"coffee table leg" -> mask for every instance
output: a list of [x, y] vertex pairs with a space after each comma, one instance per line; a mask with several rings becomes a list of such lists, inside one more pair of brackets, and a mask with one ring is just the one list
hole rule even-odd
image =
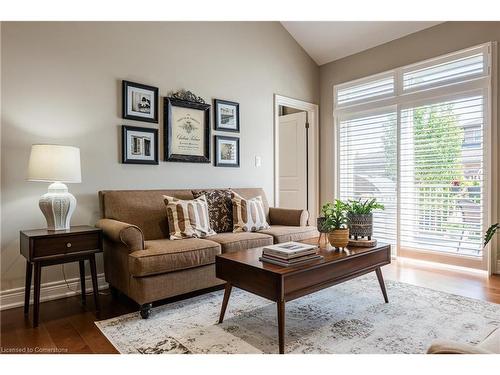
[[284, 354], [285, 340], [285, 301], [283, 300], [277, 300], [278, 324], [279, 346], [279, 354]]
[[375, 270], [378, 280], [380, 287], [382, 291], [385, 302], [385, 303], [389, 303], [388, 298], [386, 290], [384, 281], [380, 267]]
[[230, 283], [226, 283], [225, 288], [225, 290], [222, 304], [221, 309], [219, 320], [219, 323], [222, 323], [224, 318], [225, 313], [228, 303], [232, 288], [232, 286]]

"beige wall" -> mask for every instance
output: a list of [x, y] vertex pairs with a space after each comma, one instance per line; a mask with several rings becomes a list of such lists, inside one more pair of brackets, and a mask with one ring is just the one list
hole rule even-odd
[[[90, 23], [4, 23], [1, 27], [1, 48], [2, 142], [1, 291], [23, 286], [25, 263], [19, 253], [19, 229], [43, 227], [45, 223], [37, 204], [39, 196], [45, 192], [48, 184], [25, 181], [31, 143], [53, 143], [74, 145], [81, 148], [82, 183], [68, 186], [79, 202], [72, 224], [93, 224], [98, 216], [97, 190], [104, 189], [228, 187], [262, 186], [271, 200], [273, 184], [273, 94], [277, 93], [315, 103], [319, 100], [318, 67], [282, 27], [279, 23], [262, 22], [131, 23], [120, 22]], [[210, 102], [213, 97], [240, 102], [241, 118], [241, 168], [216, 168], [210, 165], [160, 162], [158, 166], [119, 164], [120, 124], [155, 127], [163, 124], [155, 125], [121, 119], [120, 84], [122, 78], [159, 87], [161, 97], [171, 90], [190, 89]], [[42, 282], [62, 280], [60, 265], [43, 272]], [[77, 267], [67, 264], [66, 273], [69, 278], [77, 276]], [[256, 154], [262, 157], [262, 168], [253, 167]]]
[[[333, 199], [334, 189], [334, 177], [333, 160], [335, 149], [333, 142], [333, 85], [395, 68], [489, 41], [500, 41], [500, 22], [447, 22], [359, 53], [321, 66], [320, 71], [320, 163], [320, 199], [321, 203]], [[496, 206], [499, 213], [500, 210], [498, 171], [493, 181]], [[499, 153], [495, 156], [497, 172], [500, 165]], [[495, 139], [500, 143], [500, 133], [494, 128]], [[497, 105], [500, 109], [500, 97], [497, 97]], [[497, 123], [500, 123], [499, 114], [497, 111]]]

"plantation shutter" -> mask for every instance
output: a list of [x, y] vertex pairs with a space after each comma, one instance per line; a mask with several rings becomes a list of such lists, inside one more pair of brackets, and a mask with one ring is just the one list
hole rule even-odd
[[426, 259], [440, 259], [445, 262], [485, 269], [487, 262], [482, 242], [485, 229], [491, 224], [488, 209], [488, 192], [495, 188], [488, 181], [488, 168], [498, 168], [489, 156], [489, 126], [491, 79], [492, 44], [486, 43], [453, 53], [334, 86], [334, 111], [337, 141], [336, 179], [336, 194], [341, 200], [375, 198], [386, 207], [385, 211], [374, 211], [374, 238], [394, 245], [400, 254]]
[[396, 244], [397, 177], [396, 168], [396, 111], [387, 111], [370, 115], [357, 116], [339, 120], [339, 176], [339, 194], [341, 200], [377, 198], [380, 203], [385, 204], [385, 211], [374, 211], [374, 238], [387, 243]]
[[401, 145], [400, 166], [401, 212], [400, 243], [402, 247], [448, 252], [471, 256], [482, 257], [482, 242], [485, 186], [484, 182], [484, 99], [482, 95], [470, 95], [459, 99], [421, 105], [405, 109], [401, 112]]

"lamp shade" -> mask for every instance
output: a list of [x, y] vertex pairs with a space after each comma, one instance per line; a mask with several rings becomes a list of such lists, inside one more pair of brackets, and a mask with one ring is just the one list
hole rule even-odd
[[75, 183], [81, 183], [80, 148], [70, 146], [37, 144], [32, 146], [29, 162], [28, 175], [28, 180], [33, 181], [39, 181]]

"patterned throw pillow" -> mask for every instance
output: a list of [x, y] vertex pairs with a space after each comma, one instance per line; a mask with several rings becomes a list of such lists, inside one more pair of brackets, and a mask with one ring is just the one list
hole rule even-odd
[[202, 238], [216, 234], [210, 226], [208, 210], [208, 205], [205, 196], [198, 197], [197, 199], [191, 200], [183, 200], [163, 195], [166, 206], [168, 223], [171, 240], [195, 237]]
[[231, 191], [227, 189], [215, 189], [211, 190], [192, 190], [192, 193], [195, 198], [205, 195], [207, 201], [211, 228], [218, 233], [231, 232], [233, 228], [233, 218], [231, 197]]
[[245, 199], [236, 193], [232, 191], [233, 219], [233, 232], [252, 232], [270, 228], [269, 224], [267, 223], [265, 213], [263, 201], [261, 196], [249, 199]]

